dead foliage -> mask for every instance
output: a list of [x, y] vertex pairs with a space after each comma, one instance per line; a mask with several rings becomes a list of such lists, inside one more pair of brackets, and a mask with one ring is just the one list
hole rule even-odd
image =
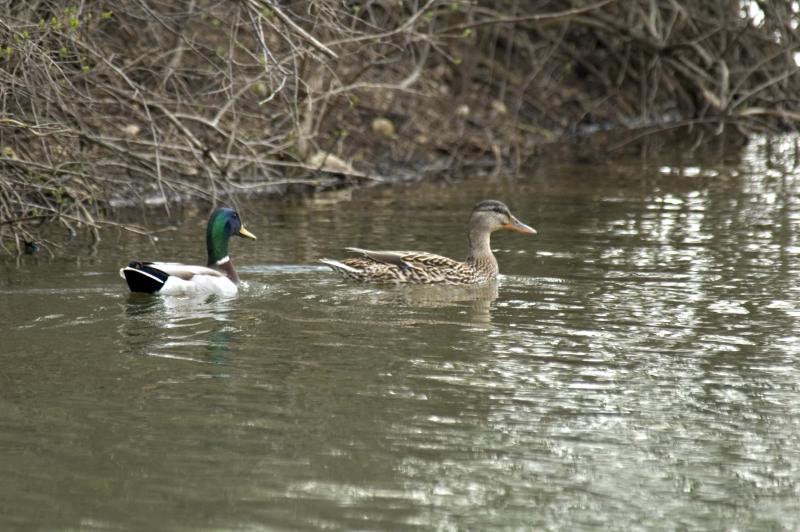
[[688, 124], [708, 125], [712, 133], [735, 127], [745, 132], [795, 130], [799, 118], [797, 4], [778, 0], [624, 0], [512, 0], [468, 2], [414, 1], [135, 0], [130, 2], [33, 0], [25, 2], [0, 2], [0, 241], [10, 253], [36, 238], [36, 225], [54, 219], [74, 231], [86, 227], [97, 237], [114, 205], [169, 204], [183, 198], [231, 202], [239, 192], [284, 193], [294, 187], [309, 189], [386, 180], [392, 168], [414, 168], [410, 178], [447, 169], [459, 173], [467, 161], [490, 160], [494, 172], [517, 164], [534, 145], [619, 127], [648, 131]]

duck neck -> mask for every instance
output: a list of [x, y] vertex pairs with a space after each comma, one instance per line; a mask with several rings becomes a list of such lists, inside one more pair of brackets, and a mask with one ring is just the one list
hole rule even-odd
[[237, 273], [229, 256], [226, 256], [209, 266], [220, 271], [228, 277], [233, 283], [238, 284], [239, 282], [239, 278]]
[[492, 252], [490, 242], [490, 232], [483, 228], [479, 227], [471, 227], [468, 235], [469, 243], [469, 253], [466, 262], [480, 269], [487, 271], [493, 275], [498, 274], [498, 267], [497, 262]]
[[229, 260], [228, 253], [229, 234], [227, 231], [227, 223], [224, 217], [215, 213], [209, 221], [207, 228], [207, 234], [206, 241], [207, 245], [208, 263], [208, 267], [215, 267], [226, 260]]

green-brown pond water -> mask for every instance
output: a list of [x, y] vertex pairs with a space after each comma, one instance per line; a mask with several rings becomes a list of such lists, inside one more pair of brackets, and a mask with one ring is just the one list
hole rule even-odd
[[[240, 213], [259, 241], [233, 240], [231, 251], [245, 284], [237, 299], [211, 301], [132, 297], [116, 270], [133, 257], [203, 261], [206, 209], [184, 210], [163, 221], [160, 209], [132, 218], [153, 228], [179, 224], [178, 230], [159, 233], [159, 242], [108, 230], [96, 251], [74, 245], [53, 260], [44, 253], [0, 262], [0, 528], [58, 530], [311, 530], [323, 528], [347, 530], [799, 530], [800, 522], [800, 180], [793, 139], [757, 140], [721, 158], [677, 153], [606, 163], [542, 165], [517, 178], [356, 191], [350, 199], [286, 203], [248, 200]], [[429, 250], [460, 258], [465, 254], [465, 222], [472, 203], [485, 198], [504, 199], [519, 218], [540, 230], [536, 237], [500, 232], [492, 239], [503, 275], [495, 285], [469, 289], [372, 287], [345, 283], [313, 262], [320, 257], [341, 257], [343, 246]]]

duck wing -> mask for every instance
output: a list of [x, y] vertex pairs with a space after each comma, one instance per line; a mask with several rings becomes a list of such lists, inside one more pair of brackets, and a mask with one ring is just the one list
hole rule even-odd
[[346, 250], [351, 252], [360, 254], [364, 257], [380, 263], [396, 266], [403, 270], [410, 268], [454, 268], [459, 266], [461, 262], [439, 255], [425, 252], [405, 251], [381, 251], [367, 250], [359, 248], [347, 247]]
[[203, 266], [193, 265], [171, 262], [147, 262], [141, 264], [161, 271], [171, 276], [174, 276], [187, 281], [192, 279], [195, 275], [202, 275], [216, 277], [225, 277], [225, 274], [218, 270]]

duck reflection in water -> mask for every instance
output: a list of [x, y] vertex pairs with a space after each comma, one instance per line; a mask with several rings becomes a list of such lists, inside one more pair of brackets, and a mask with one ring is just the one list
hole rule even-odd
[[232, 299], [213, 296], [154, 298], [144, 294], [131, 293], [123, 310], [128, 318], [120, 323], [121, 351], [134, 355], [143, 355], [184, 360], [195, 362], [217, 364], [222, 363], [237, 335], [237, 331], [229, 314], [234, 307]]
[[[494, 303], [498, 297], [498, 283], [495, 279], [488, 282], [476, 285], [455, 286], [443, 285], [405, 285], [377, 288], [354, 288], [349, 291], [352, 297], [358, 300], [359, 305], [365, 304], [379, 306], [387, 305], [413, 307], [424, 309], [464, 308], [471, 322], [475, 324], [491, 324], [491, 313]], [[418, 322], [418, 317], [413, 320]]]

